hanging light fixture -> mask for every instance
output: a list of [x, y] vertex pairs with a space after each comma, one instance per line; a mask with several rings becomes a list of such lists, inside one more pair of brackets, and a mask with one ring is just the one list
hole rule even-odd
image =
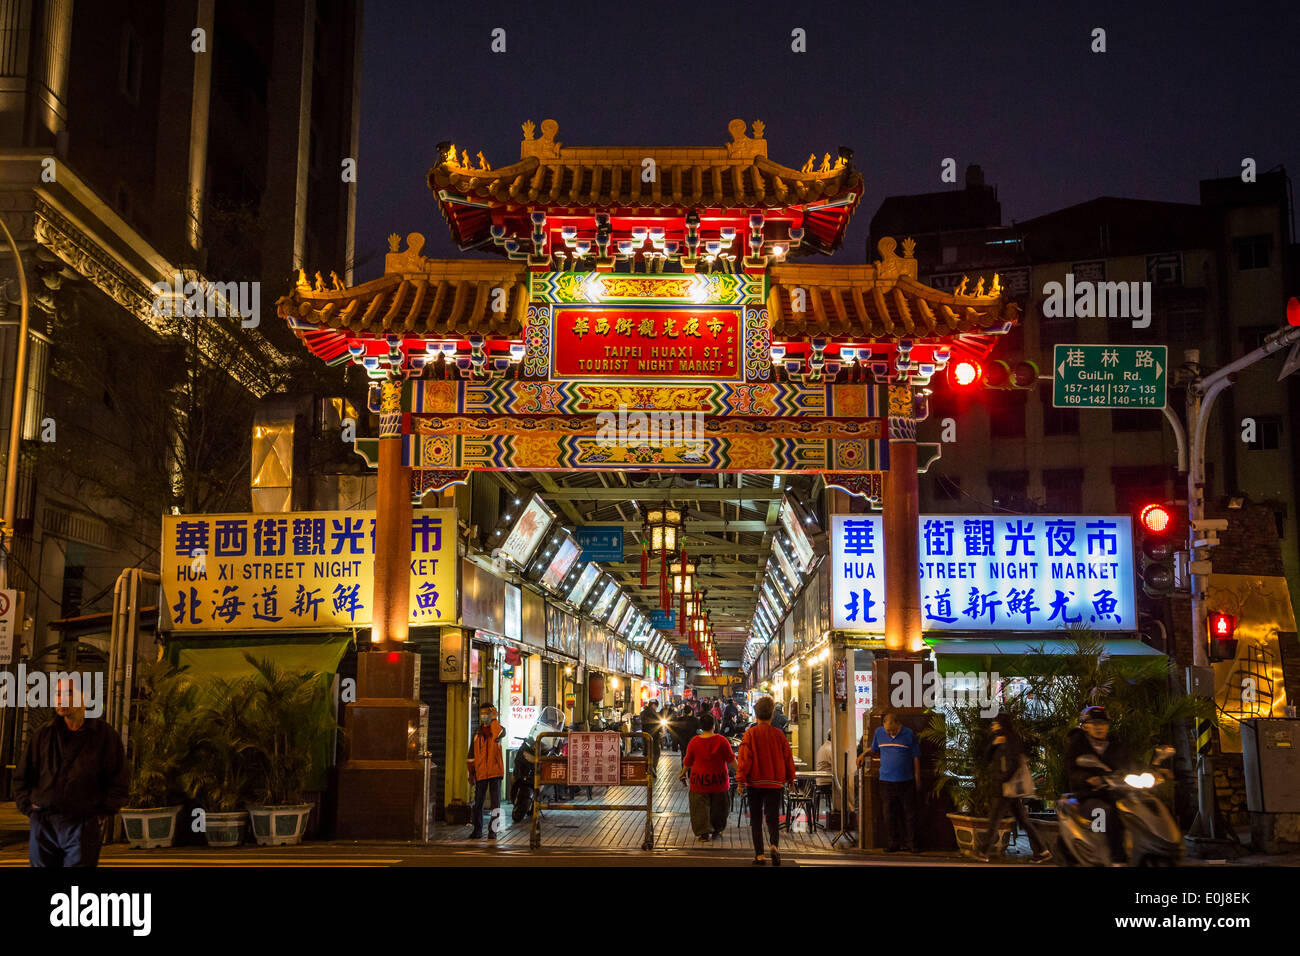
[[666, 612], [671, 606], [671, 593], [668, 575], [668, 565], [678, 548], [682, 538], [683, 510], [665, 505], [645, 507], [643, 525], [642, 584], [648, 587], [648, 574], [650, 561], [657, 558], [659, 562], [660, 608]]

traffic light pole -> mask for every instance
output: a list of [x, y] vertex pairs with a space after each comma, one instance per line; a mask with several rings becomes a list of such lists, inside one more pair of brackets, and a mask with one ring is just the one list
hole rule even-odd
[[[1203, 549], [1193, 546], [1205, 517], [1204, 487], [1206, 438], [1209, 420], [1218, 396], [1231, 385], [1234, 374], [1300, 340], [1300, 326], [1281, 328], [1267, 337], [1263, 345], [1203, 378], [1200, 374], [1199, 350], [1188, 350], [1185, 354], [1186, 364], [1193, 369], [1193, 376], [1187, 383], [1186, 406], [1187, 436], [1189, 440], [1187, 468], [1189, 569], [1196, 567]], [[1210, 840], [1224, 839], [1229, 835], [1222, 832], [1214, 794], [1214, 757], [1212, 751], [1201, 756], [1197, 766], [1198, 813], [1189, 835]], [[1205, 589], [1208, 585], [1208, 575], [1202, 572], [1190, 571], [1191, 629], [1194, 668], [1209, 668]], [[1213, 689], [1211, 681], [1209, 698], [1213, 701]]]

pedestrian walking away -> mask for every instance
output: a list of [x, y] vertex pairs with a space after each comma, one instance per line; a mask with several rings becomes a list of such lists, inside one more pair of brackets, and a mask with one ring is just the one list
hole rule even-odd
[[483, 703], [479, 709], [479, 725], [472, 740], [468, 762], [470, 782], [474, 789], [474, 797], [471, 839], [482, 838], [482, 816], [485, 800], [489, 803], [490, 812], [488, 840], [496, 840], [500, 817], [501, 787], [504, 776], [504, 763], [500, 741], [505, 736], [505, 731], [497, 719], [497, 711], [490, 703]]
[[682, 761], [683, 768], [682, 775], [687, 778], [690, 790], [689, 803], [692, 830], [699, 839], [706, 842], [720, 835], [725, 828], [729, 810], [730, 770], [737, 770], [737, 759], [726, 737], [713, 732], [714, 723], [711, 713], [700, 717], [700, 733], [688, 742]]
[[[876, 729], [869, 751], [879, 762], [878, 771], [884, 798], [884, 815], [889, 842], [886, 852], [898, 852], [901, 848], [913, 853], [920, 852], [916, 842], [917, 793], [920, 786], [920, 773], [919, 766], [920, 748], [915, 734], [911, 729], [903, 725], [897, 713], [892, 709], [885, 712], [882, 726]], [[860, 763], [866, 758], [865, 754], [858, 759]]]
[[783, 788], [794, 782], [796, 773], [790, 744], [784, 733], [771, 726], [775, 705], [772, 697], [764, 696], [754, 706], [757, 723], [747, 729], [741, 744], [738, 761], [737, 780], [742, 793], [748, 794], [755, 865], [765, 865], [762, 827], [766, 823], [771, 846], [770, 855], [773, 865], [779, 866], [781, 862], [779, 851], [779, 815]]
[[98, 718], [88, 718], [76, 683], [62, 680], [56, 685], [55, 718], [33, 735], [15, 769], [15, 797], [18, 810], [30, 818], [29, 860], [32, 867], [94, 867], [98, 865], [103, 821], [123, 807], [129, 791], [129, 772], [121, 739], [110, 726]]
[[975, 850], [976, 858], [986, 862], [993, 848], [998, 826], [1009, 811], [1029, 837], [1034, 862], [1046, 862], [1052, 858], [1052, 854], [1043, 843], [1036, 827], [1029, 817], [1022, 798], [1034, 795], [1034, 787], [1022, 739], [1014, 726], [1010, 713], [1001, 712], [993, 719], [991, 727], [993, 734], [987, 757], [998, 785], [998, 794], [989, 817], [988, 826]]

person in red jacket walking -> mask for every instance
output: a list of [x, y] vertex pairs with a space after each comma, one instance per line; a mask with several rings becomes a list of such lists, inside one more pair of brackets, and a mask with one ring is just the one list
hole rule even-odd
[[771, 723], [775, 707], [773, 697], [765, 696], [757, 701], [754, 708], [757, 723], [746, 730], [739, 751], [737, 779], [742, 793], [748, 792], [752, 836], [755, 854], [754, 865], [765, 865], [762, 828], [765, 819], [771, 846], [771, 857], [774, 867], [781, 864], [778, 847], [780, 802], [783, 786], [794, 782], [796, 772], [790, 745], [784, 733], [773, 727]]

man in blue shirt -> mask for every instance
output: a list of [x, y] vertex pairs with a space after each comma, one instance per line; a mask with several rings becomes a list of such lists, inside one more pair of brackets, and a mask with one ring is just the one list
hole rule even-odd
[[916, 800], [920, 784], [920, 747], [914, 732], [903, 725], [896, 712], [891, 709], [885, 712], [882, 726], [877, 728], [872, 739], [870, 752], [879, 762], [878, 772], [884, 799], [883, 811], [889, 838], [888, 852], [896, 852], [901, 848], [913, 853], [919, 852], [915, 839]]

